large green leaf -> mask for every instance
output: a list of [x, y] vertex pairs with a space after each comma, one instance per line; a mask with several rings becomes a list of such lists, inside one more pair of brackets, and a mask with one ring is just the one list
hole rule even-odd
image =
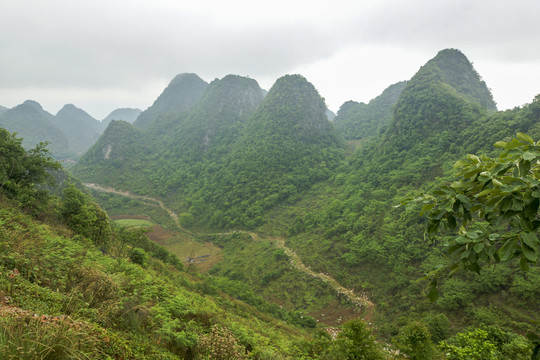
[[527, 260], [531, 262], [536, 262], [537, 260], [537, 253], [536, 249], [533, 249], [524, 243], [522, 243], [522, 247], [523, 253]]
[[519, 132], [518, 131], [517, 136], [518, 139], [530, 144], [534, 144], [534, 140], [528, 135], [524, 133]]
[[500, 249], [499, 252], [500, 257], [502, 261], [506, 261], [510, 260], [513, 256], [515, 250], [517, 239], [518, 238], [512, 238], [508, 240], [507, 240]]
[[521, 233], [521, 240], [532, 249], [536, 249], [538, 246], [538, 239], [536, 235], [536, 234], [529, 232], [525, 232]]

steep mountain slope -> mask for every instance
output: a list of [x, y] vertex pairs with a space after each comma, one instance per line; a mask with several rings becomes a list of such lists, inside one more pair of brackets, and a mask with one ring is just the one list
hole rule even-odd
[[3, 106], [0, 106], [0, 114], [1, 114], [6, 111], [9, 109]]
[[105, 129], [112, 120], [121, 120], [125, 121], [129, 123], [133, 123], [141, 113], [141, 109], [131, 108], [120, 108], [113, 111], [106, 117], [101, 121], [101, 126], [103, 130]]
[[409, 149], [431, 137], [437, 136], [441, 142], [441, 148], [455, 141], [457, 136], [468, 126], [488, 112], [496, 110], [495, 104], [489, 90], [466, 57], [458, 50], [448, 49], [439, 52], [436, 57], [432, 59], [423, 66], [408, 83], [396, 104], [392, 123], [386, 136], [386, 142], [402, 150]]
[[205, 89], [208, 84], [195, 74], [179, 74], [171, 81], [167, 87], [151, 106], [140, 114], [135, 121], [134, 125], [141, 128], [147, 128], [161, 115], [165, 115], [171, 113], [180, 113], [189, 109], [200, 99], [203, 94]]
[[364, 139], [373, 137], [385, 131], [392, 118], [393, 109], [407, 83], [406, 80], [392, 85], [385, 89], [382, 94], [372, 100], [367, 104], [348, 101], [342, 105], [334, 121], [335, 129], [347, 139]]
[[69, 141], [69, 147], [79, 156], [83, 154], [98, 139], [101, 132], [101, 123], [92, 117], [82, 109], [78, 108], [71, 104], [67, 104], [60, 110], [58, 112], [53, 119], [53, 121], [58, 128], [66, 135]]
[[245, 225], [252, 227], [260, 222], [262, 213], [273, 205], [295, 196], [312, 186], [316, 182], [326, 178], [339, 161], [340, 157], [341, 142], [327, 118], [325, 104], [315, 88], [304, 77], [297, 75], [289, 75], [278, 79], [267, 95], [262, 103], [247, 121], [244, 129], [237, 141], [233, 144], [231, 153], [214, 173], [208, 172], [208, 181], [194, 197], [205, 198], [207, 203], [216, 209], [212, 217], [212, 223], [221, 226], [230, 226]]
[[210, 83], [200, 101], [190, 110], [188, 115], [179, 122], [179, 118], [171, 117], [172, 122], [157, 122], [151, 130], [155, 133], [162, 132], [164, 127], [172, 134], [164, 139], [168, 142], [167, 148], [174, 147], [183, 161], [195, 161], [203, 158], [216, 157], [225, 154], [231, 143], [236, 141], [246, 121], [249, 117], [261, 103], [263, 99], [262, 91], [255, 80], [235, 75], [228, 75], [221, 79], [217, 79]]
[[122, 188], [126, 188], [128, 184], [138, 188], [148, 181], [143, 175], [134, 171], [133, 167], [144, 161], [148, 155], [145, 138], [143, 131], [124, 121], [119, 121], [113, 120], [95, 144], [89, 148], [87, 152], [83, 155], [75, 166], [73, 170], [77, 177], [87, 182], [102, 182]]
[[53, 115], [43, 110], [40, 104], [34, 101], [28, 100], [22, 104], [6, 111], [0, 115], [0, 126], [12, 132], [17, 132], [19, 136], [23, 138], [23, 145], [27, 148], [34, 147], [37, 143], [46, 141], [50, 143], [49, 148], [55, 157], [62, 159], [69, 155], [69, 141], [63, 132], [54, 124]]

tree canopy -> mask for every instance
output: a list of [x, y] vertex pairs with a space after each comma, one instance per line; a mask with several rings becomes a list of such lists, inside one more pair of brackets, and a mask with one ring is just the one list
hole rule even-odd
[[[528, 134], [518, 133], [516, 137], [509, 141], [498, 141], [494, 145], [502, 150], [497, 157], [470, 155], [454, 164], [456, 178], [451, 184], [442, 186], [417, 198], [416, 201], [423, 203], [421, 214], [426, 214], [429, 220], [426, 233], [431, 239], [440, 232], [445, 235], [447, 252], [452, 261], [446, 270], [450, 270], [450, 275], [461, 268], [478, 272], [487, 264], [518, 259], [522, 269], [527, 271], [530, 265], [536, 265], [538, 261], [539, 243], [537, 233], [540, 226], [539, 210], [540, 202], [540, 142], [535, 142]], [[442, 268], [435, 273], [440, 273]]]

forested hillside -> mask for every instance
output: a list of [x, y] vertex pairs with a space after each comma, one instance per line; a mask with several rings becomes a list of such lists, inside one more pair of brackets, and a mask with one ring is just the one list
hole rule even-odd
[[[112, 358], [131, 359], [340, 359], [351, 351], [381, 360], [384, 353], [363, 323], [353, 320], [335, 340], [327, 333], [314, 330], [316, 322], [298, 311], [289, 311], [267, 303], [249, 288], [228, 279], [216, 276], [210, 278], [187, 272], [177, 257], [149, 240], [141, 230], [116, 226], [93, 200], [73, 183], [57, 183], [51, 173], [64, 171], [41, 146], [25, 151], [19, 138], [0, 128], [0, 146], [3, 150], [0, 160], [0, 235], [2, 239], [0, 257], [0, 351], [5, 359], [108, 359]], [[53, 196], [45, 186], [60, 194]], [[364, 344], [361, 350], [355, 349], [358, 343]], [[244, 298], [250, 305], [240, 300]]]
[[278, 80], [263, 101], [263, 93], [255, 80], [230, 75], [209, 84], [200, 101], [186, 113], [163, 115], [146, 130], [139, 130], [126, 124], [111, 126], [75, 167], [74, 173], [85, 181], [109, 184], [116, 187], [129, 189], [142, 194], [156, 194], [177, 199], [176, 207], [193, 217], [198, 223], [228, 228], [241, 225], [251, 228], [261, 223], [263, 211], [284, 200], [296, 196], [318, 181], [327, 178], [342, 157], [340, 150], [343, 146], [326, 116], [326, 108], [324, 102], [314, 87], [301, 76], [286, 76]]

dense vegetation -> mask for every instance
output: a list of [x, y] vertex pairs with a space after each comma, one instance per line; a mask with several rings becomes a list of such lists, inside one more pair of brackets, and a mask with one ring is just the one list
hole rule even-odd
[[[474, 272], [458, 272], [430, 287], [427, 281], [418, 280], [435, 269], [452, 266], [455, 259], [447, 257], [446, 244], [476, 244], [465, 252], [467, 260], [482, 252], [473, 235], [456, 237], [446, 231], [437, 235], [434, 242], [425, 241], [424, 232], [429, 221], [445, 219], [451, 230], [457, 229], [450, 216], [467, 218], [467, 201], [453, 193], [454, 202], [426, 220], [418, 211], [394, 206], [418, 192], [437, 188], [452, 180], [452, 164], [470, 153], [469, 159], [494, 157], [493, 143], [514, 144], [508, 139], [519, 132], [540, 138], [540, 96], [527, 106], [497, 113], [491, 94], [466, 57], [456, 49], [441, 51], [405, 83], [396, 84], [368, 104], [346, 103], [340, 110], [335, 126], [356, 150], [346, 153], [343, 139], [326, 119], [324, 102], [314, 87], [299, 75], [281, 77], [265, 97], [254, 80], [232, 75], [210, 83], [196, 102], [174, 114], [165, 109], [141, 130], [125, 122], [114, 122], [73, 170], [80, 179], [159, 198], [178, 213], [183, 225], [201, 234], [215, 233], [214, 229], [250, 229], [284, 239], [313, 271], [330, 275], [345, 286], [368, 295], [376, 306], [371, 312], [354, 313], [352, 305], [315, 279], [305, 277], [289, 266], [287, 255], [268, 241], [254, 241], [243, 233], [199, 236], [200, 241], [210, 240], [223, 248], [223, 258], [205, 277], [187, 280], [183, 285], [213, 299], [222, 292], [234, 299], [242, 299], [266, 315], [309, 329], [315, 324], [308, 314], [325, 323], [323, 313], [349, 307], [351, 316], [365, 315], [374, 328], [376, 336], [412, 359], [528, 359], [534, 346], [522, 336], [527, 332], [538, 333], [540, 274], [532, 236], [536, 236], [535, 185], [527, 198], [507, 176], [502, 180], [505, 205], [497, 214], [514, 222], [521, 220], [514, 212], [525, 209], [530, 223], [526, 235], [513, 231], [503, 240], [486, 232], [477, 238], [500, 241], [493, 246], [511, 257], [524, 259], [526, 272], [515, 262], [506, 262]], [[293, 344], [278, 340], [271, 356], [337, 359], [379, 358], [392, 356], [375, 344], [367, 326], [359, 319], [345, 324], [334, 342], [327, 335], [294, 337]], [[263, 342], [245, 342], [241, 331], [224, 321], [201, 322], [195, 317], [195, 327], [184, 328], [183, 343], [195, 344], [187, 334], [194, 334], [205, 345], [210, 338], [234, 337], [229, 350], [258, 348]], [[173, 229], [170, 219], [131, 199], [103, 195], [98, 198], [107, 211], [131, 211], [146, 214]], [[127, 246], [142, 249], [125, 255], [139, 265], [154, 261], [159, 251], [147, 243]], [[112, 235], [110, 243], [94, 240], [94, 245], [112, 253], [108, 246], [122, 247]], [[523, 161], [532, 161], [535, 154], [523, 150]], [[428, 292], [441, 294], [434, 304], [428, 299]], [[83, 207], [99, 219], [99, 208]], [[197, 351], [190, 347], [168, 351]], [[118, 231], [106, 227], [96, 233]], [[509, 147], [510, 156], [520, 149]], [[80, 236], [93, 238], [93, 231]], [[68, 223], [68, 213], [59, 211]], [[252, 350], [250, 357], [263, 356]], [[159, 338], [169, 346], [170, 338]]]
[[[381, 358], [382, 353], [363, 323], [353, 323], [334, 341], [325, 333], [309, 333], [302, 328], [315, 328], [315, 321], [295, 311], [288, 311], [267, 303], [248, 288], [225, 278], [214, 277], [207, 279], [186, 273], [182, 263], [165, 249], [148, 240], [143, 231], [115, 227], [96, 203], [73, 184], [66, 186], [61, 196], [55, 196], [41, 187], [46, 184], [53, 187], [51, 171], [58, 171], [60, 167], [41, 145], [30, 151], [24, 151], [20, 139], [0, 128], [2, 183], [0, 190], [0, 304], [0, 347], [2, 355], [8, 359], [70, 359], [74, 358], [175, 359], [233, 359], [340, 358], [350, 352], [368, 353]], [[355, 349], [354, 343], [368, 344], [364, 350]], [[245, 298], [253, 307], [234, 298]]]
[[210, 84], [198, 104], [186, 113], [159, 118], [148, 130], [139, 130], [125, 123], [112, 125], [76, 166], [75, 173], [86, 181], [101, 182], [121, 188], [128, 188], [140, 194], [156, 194], [169, 197], [175, 196], [178, 202], [175, 206], [183, 212], [191, 214], [200, 224], [222, 227], [246, 226], [251, 228], [263, 222], [261, 216], [264, 211], [279, 202], [294, 198], [320, 180], [327, 178], [342, 157], [342, 143], [327, 119], [324, 101], [313, 86], [299, 75], [280, 78], [264, 99], [260, 87], [253, 79], [230, 75]]

